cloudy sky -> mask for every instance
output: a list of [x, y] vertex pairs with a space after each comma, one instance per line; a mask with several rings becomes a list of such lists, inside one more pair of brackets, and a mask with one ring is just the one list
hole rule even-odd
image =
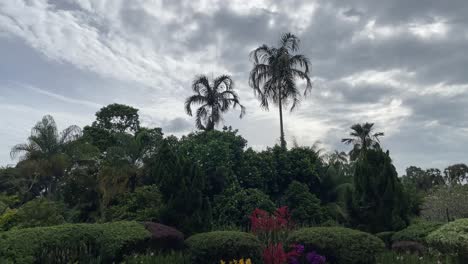
[[191, 94], [190, 84], [196, 74], [212, 76], [232, 74], [242, 100], [247, 109], [247, 115], [240, 121], [236, 110], [225, 116], [225, 124], [238, 129], [253, 148], [260, 149], [278, 143], [279, 127], [276, 107], [267, 112], [262, 110], [248, 85], [248, 73], [252, 66], [248, 53], [261, 44], [276, 45], [281, 34], [290, 31], [301, 37], [301, 52], [311, 59], [314, 87], [310, 97], [303, 99], [299, 109], [285, 116], [286, 136], [290, 144], [294, 141], [302, 145], [310, 145], [319, 140], [326, 149], [348, 149], [340, 143], [353, 123], [367, 121], [376, 123], [377, 130], [386, 132], [382, 145], [389, 150], [399, 171], [410, 165], [441, 168], [457, 162], [468, 162], [466, 151], [468, 144], [468, 55], [468, 2], [464, 0], [377, 1], [371, 0], [320, 0], [314, 1], [274, 0], [201, 0], [1, 0], [0, 8], [0, 165], [13, 164], [8, 152], [14, 144], [24, 142], [34, 124], [45, 114], [53, 115], [60, 129], [73, 124], [83, 126], [92, 122], [95, 113], [101, 106], [116, 102], [138, 107], [144, 125], [162, 127], [165, 133], [180, 135], [194, 130], [193, 119], [183, 113], [183, 100]]

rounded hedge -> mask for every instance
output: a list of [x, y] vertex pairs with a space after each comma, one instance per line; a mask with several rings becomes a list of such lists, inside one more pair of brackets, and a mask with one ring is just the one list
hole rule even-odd
[[437, 222], [421, 221], [422, 222], [415, 223], [402, 230], [395, 233], [392, 237], [392, 242], [403, 241], [413, 241], [425, 244], [426, 238], [430, 233], [436, 230], [442, 226], [442, 223]]
[[218, 263], [222, 260], [228, 260], [245, 258], [250, 258], [253, 263], [260, 263], [261, 259], [261, 244], [257, 237], [249, 233], [234, 231], [216, 231], [212, 232], [202, 233], [191, 236], [186, 241], [191, 257], [192, 263], [199, 264], [205, 264]]
[[305, 246], [306, 252], [310, 251], [314, 251], [326, 257], [329, 263], [343, 264], [362, 263], [375, 263], [376, 255], [384, 250], [385, 246], [384, 242], [377, 237], [367, 233], [356, 230], [340, 227], [312, 227], [310, 228], [305, 228], [292, 232], [287, 239], [287, 244], [301, 244]]
[[446, 224], [441, 227], [427, 236], [426, 240], [429, 245], [444, 253], [455, 254], [468, 261], [468, 218], [464, 219], [459, 219], [452, 222]]
[[89, 263], [90, 261], [98, 259], [105, 263], [121, 260], [124, 254], [131, 253], [151, 239], [151, 235], [141, 223], [130, 222], [117, 222], [101, 224], [67, 224], [55, 226], [18, 229], [0, 233], [0, 263], [16, 263], [20, 264], [41, 263]]

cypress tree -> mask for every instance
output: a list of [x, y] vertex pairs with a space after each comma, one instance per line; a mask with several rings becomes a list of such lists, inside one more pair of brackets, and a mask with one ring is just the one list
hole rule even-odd
[[354, 191], [351, 197], [352, 200], [347, 202], [349, 215], [352, 223], [361, 229], [372, 232], [377, 232], [402, 229], [407, 225], [408, 221], [409, 210], [407, 198], [394, 166], [388, 152], [384, 152], [380, 149], [368, 149], [360, 155], [356, 162], [354, 172]]

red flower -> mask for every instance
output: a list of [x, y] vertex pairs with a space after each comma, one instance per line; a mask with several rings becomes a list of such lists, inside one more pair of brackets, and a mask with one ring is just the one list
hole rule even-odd
[[287, 255], [284, 251], [282, 243], [277, 243], [279, 244], [271, 244], [266, 247], [263, 252], [263, 258], [264, 264], [282, 264], [286, 263], [287, 259]]

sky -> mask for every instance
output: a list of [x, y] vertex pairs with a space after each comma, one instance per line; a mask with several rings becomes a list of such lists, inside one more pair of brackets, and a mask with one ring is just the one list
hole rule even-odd
[[0, 167], [16, 163], [8, 155], [12, 146], [26, 141], [32, 126], [46, 114], [53, 115], [60, 130], [72, 125], [85, 126], [94, 121], [94, 113], [107, 104], [114, 103], [128, 104], [139, 109], [141, 122], [148, 127], [162, 127], [165, 134], [183, 135], [195, 130], [194, 119], [184, 113], [184, 99], [191, 95], [191, 83], [198, 74], [205, 74], [211, 78], [223, 74], [231, 75], [242, 102], [247, 108], [247, 114], [240, 120], [238, 108], [225, 115], [223, 124], [236, 128], [254, 149], [260, 150], [279, 142], [278, 108], [263, 111], [247, 82], [252, 65], [248, 54], [261, 44], [276, 46], [281, 35], [286, 32], [295, 33], [301, 40], [300, 52], [311, 60], [313, 89], [296, 110], [284, 114], [287, 143], [311, 146], [318, 141], [325, 150], [350, 150], [340, 140], [348, 135], [352, 123], [375, 122], [376, 131], [383, 131], [382, 146], [389, 151], [400, 174], [410, 165], [443, 168], [453, 163], [467, 162], [468, 130], [468, 33], [468, 2], [464, 0], [422, 0], [418, 1], [396, 0], [381, 1], [367, 0], [311, 0], [307, 1], [291, 0], [199, 0], [1, 0], [0, 6]]

